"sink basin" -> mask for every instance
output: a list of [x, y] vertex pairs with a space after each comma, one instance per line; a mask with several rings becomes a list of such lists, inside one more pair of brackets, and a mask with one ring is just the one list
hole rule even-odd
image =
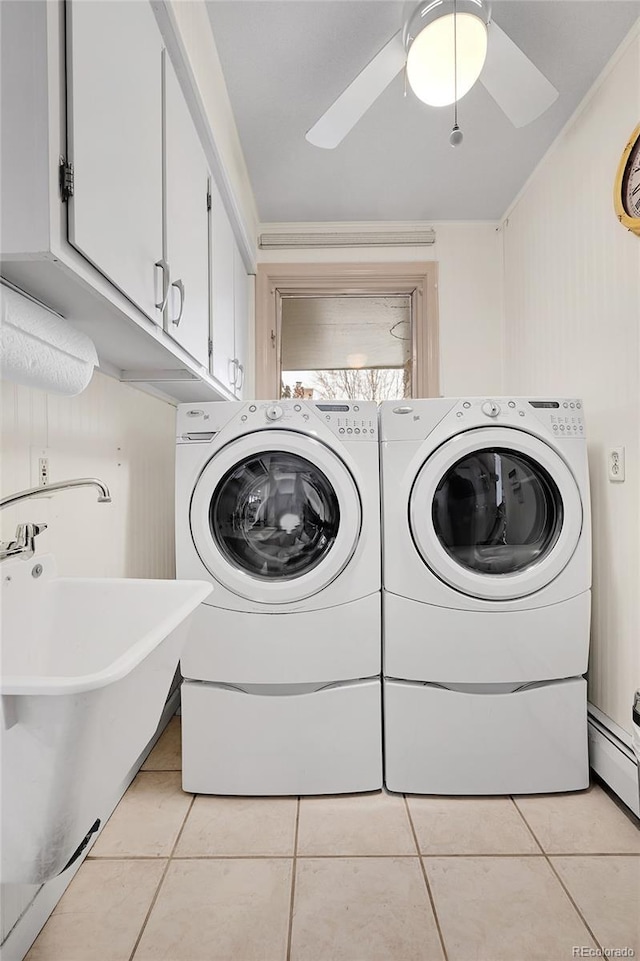
[[52, 555], [2, 563], [2, 682], [2, 881], [16, 883], [42, 883], [63, 870], [85, 838], [110, 811], [109, 803], [156, 730], [187, 635], [191, 615], [212, 589], [209, 583], [194, 581], [57, 577]]

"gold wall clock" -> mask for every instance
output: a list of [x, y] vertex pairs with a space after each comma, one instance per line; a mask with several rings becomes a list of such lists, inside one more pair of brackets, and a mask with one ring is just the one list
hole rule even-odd
[[616, 176], [614, 190], [614, 207], [617, 216], [623, 226], [640, 236], [640, 124], [637, 125], [631, 136], [622, 154]]

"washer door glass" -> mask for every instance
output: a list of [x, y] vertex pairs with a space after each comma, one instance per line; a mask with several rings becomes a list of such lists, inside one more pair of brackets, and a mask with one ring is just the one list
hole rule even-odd
[[283, 451], [272, 450], [241, 459], [218, 483], [211, 499], [209, 518], [211, 532], [222, 553], [230, 562], [254, 577], [266, 580], [291, 579], [309, 572], [323, 560], [335, 543], [340, 523], [340, 510], [337, 496], [328, 479], [319, 468], [300, 455]]
[[191, 535], [200, 559], [216, 581], [235, 594], [259, 605], [288, 604], [311, 596], [328, 587], [350, 561], [359, 542], [362, 520], [362, 508], [358, 489], [348, 464], [332, 449], [314, 437], [287, 430], [271, 429], [244, 434], [215, 450], [195, 482], [189, 513]]
[[478, 598], [505, 600], [523, 597], [542, 589], [561, 573], [574, 555], [582, 531], [583, 513], [581, 497], [574, 475], [558, 452], [542, 440], [517, 428], [495, 426], [462, 431], [427, 454], [417, 470], [409, 501], [409, 524], [414, 543], [425, 564], [441, 579], [462, 593]]
[[529, 456], [509, 450], [494, 448], [474, 451], [462, 458], [446, 471], [435, 491], [432, 508], [433, 525], [438, 538], [452, 558], [467, 569], [484, 574], [510, 574], [523, 571], [539, 561], [552, 549], [558, 538], [563, 523], [563, 504], [558, 487], [547, 471]]

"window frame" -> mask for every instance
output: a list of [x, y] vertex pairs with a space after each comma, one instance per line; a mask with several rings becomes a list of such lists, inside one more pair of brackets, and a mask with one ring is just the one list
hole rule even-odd
[[271, 399], [280, 397], [282, 316], [282, 299], [287, 296], [308, 297], [336, 296], [409, 295], [411, 300], [412, 358], [412, 397], [439, 397], [439, 334], [437, 288], [438, 262], [416, 262], [412, 263], [348, 264], [258, 264], [256, 281], [256, 398]]

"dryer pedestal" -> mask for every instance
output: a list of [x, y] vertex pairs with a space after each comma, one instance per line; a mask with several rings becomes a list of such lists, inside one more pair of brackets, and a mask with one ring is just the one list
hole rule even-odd
[[385, 747], [386, 785], [389, 790], [408, 793], [447, 795], [494, 795], [563, 792], [587, 789], [589, 782], [587, 735], [586, 680], [580, 678], [532, 684], [509, 693], [488, 693], [453, 690], [431, 684], [384, 679]]
[[379, 677], [363, 680], [342, 682], [314, 689], [314, 685], [254, 686], [248, 690], [199, 681], [184, 680], [182, 688], [183, 789], [194, 793], [253, 796], [331, 794], [379, 790], [382, 786], [381, 685]]

